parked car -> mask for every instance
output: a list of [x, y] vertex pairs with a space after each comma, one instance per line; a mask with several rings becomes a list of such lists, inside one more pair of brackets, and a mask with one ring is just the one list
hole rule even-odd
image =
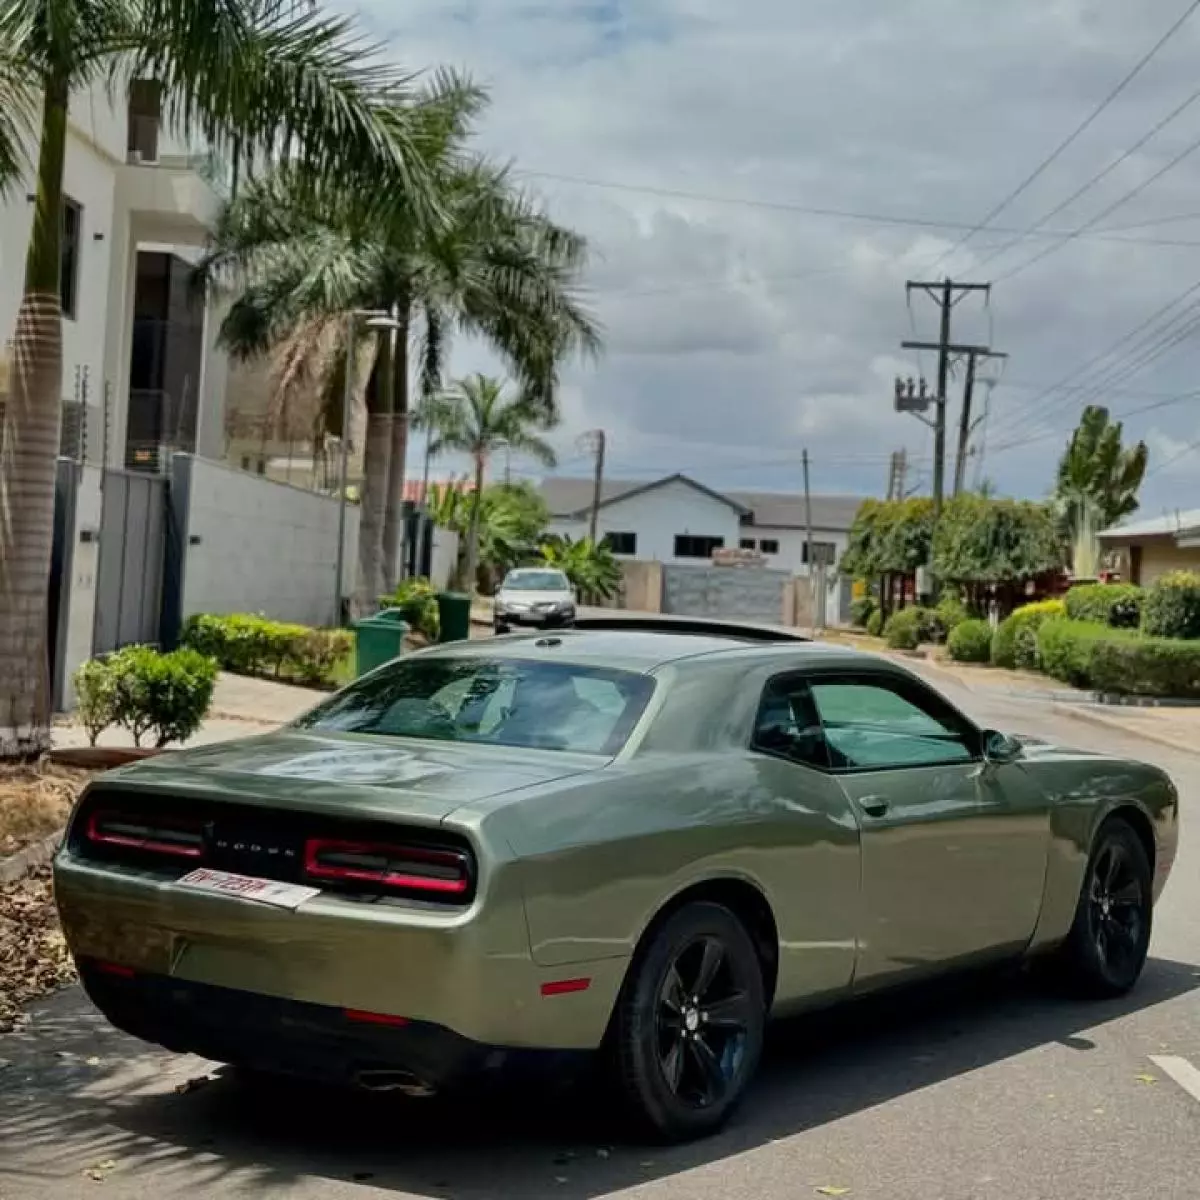
[[508, 633], [511, 627], [528, 626], [543, 628], [563, 628], [572, 626], [576, 618], [576, 595], [565, 572], [552, 568], [533, 567], [510, 570], [494, 596], [494, 629], [497, 634]]
[[1179, 797], [1158, 768], [984, 731], [916, 676], [888, 660], [770, 632], [710, 623], [612, 617], [580, 621], [580, 629], [434, 647], [384, 665], [271, 735], [157, 757], [94, 779], [77, 804], [53, 871], [64, 931], [89, 996], [114, 1025], [150, 1043], [252, 1068], [422, 1094], [471, 1080], [477, 1071], [527, 1056], [602, 1055], [629, 1110], [655, 1134], [682, 1140], [718, 1129], [744, 1096], [757, 1067], [767, 1019], [955, 970], [1043, 956], [1084, 992], [1111, 997], [1132, 987], [1144, 968], [1153, 913], [1176, 856]]

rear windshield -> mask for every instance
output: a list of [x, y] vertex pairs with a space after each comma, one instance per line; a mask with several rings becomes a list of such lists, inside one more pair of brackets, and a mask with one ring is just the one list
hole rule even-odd
[[502, 583], [502, 589], [508, 591], [568, 591], [569, 585], [566, 576], [558, 571], [530, 571], [507, 576]]
[[299, 720], [296, 727], [310, 730], [420, 738], [609, 755], [619, 752], [646, 705], [655, 685], [650, 677], [632, 672], [564, 663], [429, 656], [398, 661], [353, 684]]

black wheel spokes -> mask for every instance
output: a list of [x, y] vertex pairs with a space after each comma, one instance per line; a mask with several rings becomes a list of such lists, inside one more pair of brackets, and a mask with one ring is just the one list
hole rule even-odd
[[690, 1105], [703, 1108], [718, 1104], [727, 1092], [740, 1066], [752, 1015], [748, 993], [740, 987], [725, 947], [716, 938], [704, 937], [687, 946], [667, 972], [660, 993], [657, 1020], [659, 1057], [664, 1079], [673, 1094]]
[[1145, 902], [1142, 885], [1128, 856], [1119, 845], [1110, 845], [1096, 862], [1090, 893], [1093, 926], [1096, 950], [1107, 969], [1121, 975], [1134, 966], [1141, 947], [1144, 931], [1143, 907]]

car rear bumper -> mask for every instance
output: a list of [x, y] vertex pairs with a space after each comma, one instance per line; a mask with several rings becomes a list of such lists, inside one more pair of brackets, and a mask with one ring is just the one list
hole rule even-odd
[[258, 1071], [346, 1086], [420, 1094], [450, 1090], [475, 1082], [483, 1073], [552, 1072], [575, 1065], [586, 1056], [582, 1052], [522, 1050], [480, 1044], [433, 1023], [386, 1020], [379, 1016], [121, 969], [84, 960], [79, 963], [81, 980], [90, 999], [114, 1026], [133, 1036], [164, 1048]]
[[[359, 902], [325, 894], [292, 911], [236, 897], [192, 892], [159, 877], [82, 861], [64, 848], [55, 861], [56, 898], [67, 943], [78, 963], [101, 962], [173, 984], [207, 986], [259, 999], [402, 1018], [415, 1028], [434, 1027], [475, 1045], [548, 1050], [593, 1050], [601, 1043], [626, 965], [622, 958], [575, 964], [568, 969], [540, 966], [532, 960], [522, 897], [513, 881], [499, 882], [466, 910], [449, 912]], [[201, 1045], [183, 1042], [171, 1046], [218, 1058]], [[562, 986], [566, 975], [588, 982], [576, 990]]]
[[575, 621], [575, 613], [551, 613], [523, 612], [499, 614], [494, 617], [494, 624], [498, 627], [559, 628], [570, 627]]

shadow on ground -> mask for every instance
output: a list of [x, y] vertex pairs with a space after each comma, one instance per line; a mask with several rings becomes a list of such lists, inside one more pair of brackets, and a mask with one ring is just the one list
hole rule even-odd
[[1050, 996], [1025, 978], [972, 980], [901, 994], [775, 1028], [760, 1077], [743, 1111], [727, 1131], [702, 1143], [675, 1148], [631, 1142], [596, 1089], [581, 1084], [572, 1092], [547, 1096], [524, 1090], [474, 1102], [410, 1101], [279, 1084], [251, 1083], [233, 1072], [220, 1072], [204, 1086], [179, 1092], [190, 1063], [145, 1048], [106, 1028], [76, 989], [44, 1004], [26, 1032], [0, 1041], [0, 1057], [12, 1060], [0, 1073], [0, 1188], [74, 1176], [94, 1163], [152, 1191], [282, 1187], [301, 1178], [369, 1183], [373, 1188], [460, 1200], [497, 1195], [574, 1200], [605, 1196], [779, 1140], [1050, 1043], [1086, 1054], [1093, 1048], [1084, 1031], [1171, 1001], [1200, 987], [1200, 968], [1160, 959], [1151, 961], [1139, 989], [1122, 1000], [1087, 1004]]

